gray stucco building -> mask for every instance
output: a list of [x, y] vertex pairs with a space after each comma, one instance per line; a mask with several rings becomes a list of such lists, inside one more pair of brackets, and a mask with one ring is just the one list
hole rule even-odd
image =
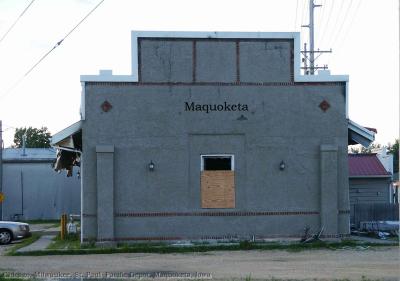
[[347, 76], [334, 76], [325, 70], [314, 76], [300, 76], [299, 33], [132, 32], [132, 75], [113, 75], [111, 71], [100, 71], [100, 75], [82, 76], [82, 120], [54, 136], [53, 145], [63, 150], [78, 151], [74, 136], [82, 133], [82, 241], [94, 239], [99, 242], [118, 241], [237, 238], [300, 237], [307, 225], [314, 231], [324, 228], [323, 237], [341, 237], [349, 234], [349, 198], [347, 148], [348, 142], [371, 139], [371, 133], [347, 119]]

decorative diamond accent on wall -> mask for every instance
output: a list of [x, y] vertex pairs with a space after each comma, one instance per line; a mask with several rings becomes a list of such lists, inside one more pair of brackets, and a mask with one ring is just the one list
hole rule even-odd
[[322, 111], [326, 112], [330, 107], [330, 104], [325, 100], [324, 100], [319, 104], [319, 108], [320, 107]]
[[109, 112], [107, 111], [111, 110], [112, 106], [107, 100], [105, 101], [101, 104], [101, 107], [104, 112]]

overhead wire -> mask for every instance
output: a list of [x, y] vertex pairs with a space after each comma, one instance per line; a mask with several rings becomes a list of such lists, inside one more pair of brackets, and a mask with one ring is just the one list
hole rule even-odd
[[307, 0], [303, 0], [303, 7], [301, 17], [300, 21], [301, 19], [301, 25], [303, 25], [304, 21], [304, 17], [306, 6], [307, 8]]
[[323, 43], [327, 33], [328, 33], [329, 24], [331, 19], [332, 14], [334, 9], [335, 1], [329, 1], [332, 3], [330, 7], [328, 16], [325, 25], [321, 27], [320, 32], [322, 35], [321, 40], [320, 38], [319, 46], [323, 47]]
[[347, 37], [351, 30], [353, 26], [354, 22], [357, 17], [358, 12], [360, 8], [362, 0], [358, 0], [358, 2], [353, 13], [353, 15], [351, 18], [351, 20], [347, 28], [346, 29], [344, 36], [343, 35], [342, 39], [338, 45], [336, 40], [333, 43], [332, 49], [333, 48], [336, 46], [338, 47], [335, 50], [334, 55], [337, 55], [342, 47], [344, 42], [346, 41]]
[[[328, 40], [329, 43], [336, 32], [338, 26], [341, 21], [340, 19], [341, 17], [344, 4], [344, 2], [347, 0], [341, 0], [340, 5], [337, 11], [336, 10], [336, 15], [334, 23], [332, 25], [332, 29], [330, 33], [328, 34], [329, 36], [327, 40]], [[329, 44], [326, 45], [329, 46]], [[329, 26], [328, 27], [329, 29]]]
[[352, 6], [353, 2], [353, 0], [350, 0], [345, 13], [343, 20], [340, 25], [338, 31], [337, 30], [336, 34], [332, 34], [331, 40], [329, 41], [329, 45], [331, 45], [337, 40], [340, 35], [344, 25], [347, 20], [348, 16]]
[[49, 50], [46, 54], [41, 57], [38, 62], [31, 67], [25, 74], [24, 76], [26, 76], [39, 64], [55, 49], [62, 44], [65, 39], [82, 23], [86, 20], [86, 18], [90, 16], [105, 0], [101, 0], [83, 19], [73, 28], [59, 41], [55, 44], [53, 48]]
[[81, 21], [80, 21], [59, 41], [48, 51], [33, 65], [30, 69], [13, 84], [4, 94], [0, 95], [0, 98], [3, 98], [7, 95], [22, 82], [22, 80], [30, 74], [47, 56], [59, 46], [60, 46], [67, 37], [73, 32], [91, 15], [105, 0], [101, 0], [85, 17], [83, 17]]
[[322, 21], [323, 16], [325, 9], [325, 0], [322, 0], [321, 3], [319, 3], [320, 6], [319, 7], [321, 8], [319, 12], [318, 14], [317, 12], [317, 17], [315, 21], [319, 21], [318, 22]]
[[294, 30], [293, 28], [294, 32], [296, 30], [297, 22], [298, 12], [298, 8], [299, 0], [296, 0], [296, 8], [295, 15]]
[[[326, 8], [326, 2], [327, 1], [323, 0], [321, 4], [321, 11], [317, 14], [319, 15], [318, 18], [317, 22], [320, 24], [316, 25], [317, 26], [322, 26], [322, 23], [323, 21]], [[320, 33], [320, 29], [318, 29], [318, 32], [315, 32], [316, 37], [315, 41], [316, 43], [318, 42], [317, 38], [321, 36]]]
[[17, 18], [5, 33], [1, 38], [0, 40], [0, 44], [2, 42], [14, 27], [17, 23], [23, 16], [29, 8], [35, 1], [36, 0], [32, 0], [28, 5]]
[[[307, 13], [305, 13], [305, 11], [307, 7], [308, 0], [303, 0], [304, 2], [302, 11], [301, 22], [301, 26], [302, 28], [304, 24], [305, 26], [304, 22], [305, 24], [305, 20], [304, 17], [308, 18], [307, 17]], [[301, 37], [305, 38], [305, 33], [301, 32]], [[301, 41], [305, 41], [304, 39]]]

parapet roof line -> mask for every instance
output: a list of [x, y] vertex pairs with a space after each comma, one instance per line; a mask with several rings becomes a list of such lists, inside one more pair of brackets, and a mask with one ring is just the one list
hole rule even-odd
[[113, 75], [112, 71], [106, 70], [100, 71], [99, 75], [81, 75], [81, 82], [138, 82], [138, 38], [210, 38], [233, 39], [294, 39], [294, 82], [347, 82], [349, 79], [348, 75], [330, 75], [329, 73], [325, 73], [318, 75], [301, 75], [300, 68], [301, 61], [300, 44], [300, 32], [230, 32], [224, 31], [222, 32], [212, 31], [143, 31], [131, 31], [131, 75]]

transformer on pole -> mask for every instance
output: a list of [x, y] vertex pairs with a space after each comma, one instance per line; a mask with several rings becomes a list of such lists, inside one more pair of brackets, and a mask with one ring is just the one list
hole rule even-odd
[[[309, 0], [309, 24], [307, 25], [302, 25], [302, 27], [305, 27], [309, 28], [309, 50], [306, 49], [306, 45], [304, 45], [305, 47], [303, 51], [300, 52], [303, 54], [303, 60], [304, 66], [301, 68], [304, 69], [304, 74], [307, 75], [313, 75], [315, 74], [315, 70], [322, 69], [328, 69], [327, 65], [321, 66], [323, 67], [317, 66], [315, 66], [315, 60], [323, 53], [330, 53], [333, 51], [331, 50], [327, 51], [315, 50], [314, 47], [314, 8], [323, 6], [314, 4], [314, 0]], [[316, 58], [315, 55], [317, 53], [319, 54]], [[309, 62], [309, 66], [307, 66], [307, 61]]]

